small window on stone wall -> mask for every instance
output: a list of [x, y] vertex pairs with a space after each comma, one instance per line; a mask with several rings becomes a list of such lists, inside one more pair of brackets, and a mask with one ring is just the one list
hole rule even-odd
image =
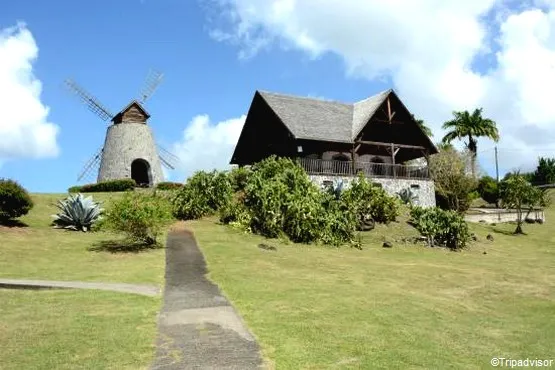
[[333, 181], [328, 180], [324, 180], [322, 183], [323, 186], [326, 187], [333, 186]]
[[420, 189], [420, 185], [416, 184], [411, 184], [411, 189]]

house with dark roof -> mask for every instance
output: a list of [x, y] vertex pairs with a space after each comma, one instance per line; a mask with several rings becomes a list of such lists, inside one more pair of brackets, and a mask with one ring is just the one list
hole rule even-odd
[[[345, 103], [259, 91], [255, 92], [245, 123], [231, 159], [231, 164], [242, 166], [250, 165], [272, 155], [295, 158], [315, 182], [322, 185], [340, 179], [348, 184], [360, 171], [393, 195], [408, 187], [418, 198], [418, 203], [424, 206], [435, 206], [434, 185], [429, 176], [426, 160], [416, 161], [438, 152], [437, 148], [416, 122], [413, 116], [394, 91], [390, 89], [355, 103]], [[420, 161], [419, 165], [410, 164]]]

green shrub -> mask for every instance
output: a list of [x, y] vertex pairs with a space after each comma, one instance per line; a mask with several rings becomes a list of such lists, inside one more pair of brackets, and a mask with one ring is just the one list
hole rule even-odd
[[228, 175], [234, 192], [244, 191], [249, 178], [252, 172], [249, 168], [245, 167], [237, 167], [230, 171]]
[[485, 201], [490, 204], [497, 204], [500, 196], [498, 184], [496, 180], [489, 176], [483, 176], [479, 181], [477, 190], [481, 198]]
[[239, 223], [246, 230], [271, 238], [286, 236], [292, 241], [305, 243], [318, 242], [333, 245], [353, 243], [357, 225], [355, 213], [346, 207], [331, 194], [320, 190], [308, 177], [305, 171], [289, 158], [277, 158], [272, 156], [254, 165], [244, 188], [244, 192], [220, 212], [220, 221], [228, 223]]
[[364, 174], [359, 174], [356, 180], [353, 181], [348, 189], [342, 192], [341, 200], [345, 202], [348, 208], [354, 210], [360, 221], [370, 218], [379, 223], [389, 223], [395, 221], [399, 213], [399, 205], [397, 199], [391, 196], [382, 188], [373, 184], [365, 178]]
[[419, 232], [428, 239], [428, 243], [431, 247], [437, 245], [446, 247], [453, 250], [459, 250], [465, 248], [469, 242], [471, 236], [467, 225], [462, 215], [454, 211], [447, 211], [436, 207], [430, 208], [412, 207], [410, 213], [411, 219], [414, 225]]
[[158, 195], [140, 192], [126, 192], [123, 197], [113, 202], [107, 210], [105, 218], [103, 222], [103, 227], [109, 230], [125, 233], [128, 239], [134, 242], [149, 245], [157, 244], [157, 237], [162, 233], [164, 228], [173, 222], [171, 203], [165, 198]]
[[27, 214], [31, 210], [34, 205], [32, 200], [26, 189], [16, 182], [8, 179], [0, 179], [0, 222], [20, 217]]
[[127, 178], [123, 179], [109, 180], [100, 182], [93, 184], [88, 184], [81, 186], [80, 191], [85, 193], [90, 192], [120, 192], [132, 190], [137, 186], [136, 182], [132, 179]]
[[174, 213], [177, 218], [182, 220], [195, 219], [214, 214], [221, 208], [226, 205], [231, 201], [233, 193], [231, 183], [226, 173], [215, 171], [210, 172], [198, 171], [191, 177], [187, 181], [172, 199], [174, 209]]
[[227, 224], [247, 232], [251, 232], [250, 226], [251, 222], [251, 217], [249, 212], [244, 203], [244, 194], [240, 193], [236, 195], [232, 201], [225, 205], [219, 210], [220, 222]]
[[78, 185], [74, 186], [73, 186], [69, 188], [68, 189], [68, 193], [77, 193], [82, 192], [82, 187], [84, 186]]
[[322, 196], [322, 203], [324, 210], [321, 216], [322, 220], [319, 238], [322, 243], [335, 246], [347, 243], [356, 248], [360, 248], [360, 241], [355, 239], [357, 230], [360, 229], [360, 220], [356, 213], [345, 203], [336, 198], [337, 192], [325, 193]]
[[[308, 239], [307, 237], [303, 238], [298, 235], [299, 231], [292, 231], [297, 227], [291, 224], [296, 222], [289, 219], [286, 227], [286, 216], [295, 217], [292, 213], [299, 212], [293, 209], [295, 203], [308, 203], [308, 207], [314, 207], [315, 203], [311, 198], [318, 189], [309, 179], [304, 170], [290, 159], [270, 157], [254, 165], [252, 173], [245, 187], [245, 204], [251, 215], [251, 222], [250, 226], [253, 232], [272, 238], [278, 237], [284, 233], [286, 228], [293, 233], [292, 239]], [[305, 208], [307, 215], [306, 223], [310, 223], [315, 215], [320, 212], [322, 208], [312, 209]]]
[[183, 187], [183, 183], [175, 182], [161, 182], [156, 185], [156, 189], [161, 190], [175, 190], [180, 189]]
[[57, 215], [53, 215], [54, 219], [54, 224], [58, 227], [75, 230], [84, 231], [90, 230], [94, 223], [100, 219], [103, 210], [98, 203], [94, 202], [92, 197], [85, 198], [80, 192], [78, 195], [73, 194], [63, 200], [58, 201], [57, 206], [60, 211]]

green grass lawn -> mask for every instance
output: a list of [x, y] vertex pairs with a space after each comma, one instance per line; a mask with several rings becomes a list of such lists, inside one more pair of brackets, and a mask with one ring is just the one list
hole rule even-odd
[[[85, 233], [52, 228], [50, 224], [52, 220], [51, 215], [57, 213], [57, 209], [54, 205], [58, 199], [62, 199], [67, 195], [61, 194], [32, 194], [35, 206], [29, 214], [20, 219], [27, 227], [0, 227], [0, 278], [91, 281], [162, 284], [164, 271], [164, 252], [163, 248], [134, 253], [113, 253], [97, 249], [103, 241], [121, 240], [121, 236], [104, 232]], [[93, 198], [108, 203], [112, 197], [118, 197], [118, 193], [108, 194], [94, 193]]]
[[[0, 289], [0, 369], [129, 369], [148, 368], [154, 354], [157, 314], [161, 305], [161, 297], [143, 297], [130, 294], [83, 290], [28, 291]], [[52, 219], [50, 215], [57, 213], [55, 202], [67, 195], [34, 194], [35, 206], [27, 216], [21, 218], [24, 227], [0, 227], [0, 278], [139, 283], [163, 285], [165, 259], [164, 249], [151, 249], [140, 252], [114, 253], [97, 249], [101, 242], [121, 241], [121, 236], [104, 232], [87, 233], [55, 229], [50, 226]], [[94, 199], [108, 202], [119, 194], [93, 194]]]
[[136, 295], [86, 290], [54, 290], [28, 291], [0, 289], [0, 347], [2, 351], [0, 362], [1, 369], [131, 369], [147, 369], [153, 358], [156, 330], [156, 318], [160, 300]]
[[[217, 225], [215, 220], [188, 222], [208, 260], [210, 278], [218, 284], [238, 309], [261, 344], [266, 358], [279, 369], [368, 368], [488, 368], [492, 357], [555, 359], [555, 231], [555, 210], [547, 210], [547, 223], [543, 225], [523, 225], [527, 236], [513, 236], [514, 225], [487, 226], [480, 224], [470, 225], [480, 240], [463, 252], [450, 252], [443, 249], [422, 247], [394, 242], [394, 249], [382, 249], [382, 241], [418, 234], [403, 220], [387, 227], [383, 226], [365, 234], [363, 251], [288, 244], [241, 233], [228, 227]], [[256, 245], [262, 241], [277, 246], [278, 252], [260, 250]], [[494, 242], [486, 241], [487, 234], [493, 234]]]

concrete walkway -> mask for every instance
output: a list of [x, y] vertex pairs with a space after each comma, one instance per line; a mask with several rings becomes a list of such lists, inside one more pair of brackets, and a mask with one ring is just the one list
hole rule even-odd
[[32, 280], [6, 279], [0, 279], [0, 287], [14, 289], [92, 289], [136, 294], [148, 296], [155, 296], [159, 294], [160, 290], [157, 286], [151, 285], [143, 285], [119, 283], [106, 283], [86, 282], [64, 281]]
[[166, 254], [166, 285], [164, 295], [164, 306], [159, 318], [159, 333], [156, 356], [152, 369], [258, 369], [263, 367], [257, 343], [231, 305], [221, 294], [217, 286], [208, 281], [205, 276], [207, 272], [204, 258], [191, 234], [184, 231], [173, 231], [168, 236]]

